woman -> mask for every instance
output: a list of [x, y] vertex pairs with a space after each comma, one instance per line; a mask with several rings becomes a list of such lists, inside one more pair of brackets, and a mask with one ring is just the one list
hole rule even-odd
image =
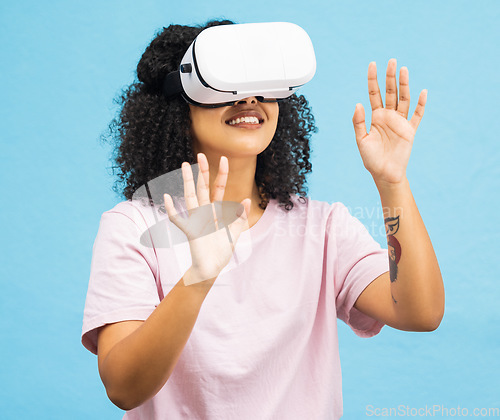
[[[336, 318], [342, 319], [361, 337], [376, 335], [384, 324], [403, 330], [430, 331], [438, 327], [444, 312], [444, 291], [438, 264], [405, 175], [414, 135], [425, 108], [426, 91], [421, 92], [414, 115], [407, 121], [409, 106], [408, 69], [401, 70], [398, 102], [395, 59], [388, 62], [386, 105], [384, 108], [377, 82], [375, 63], [370, 63], [367, 76], [373, 114], [370, 132], [366, 132], [363, 107], [357, 104], [353, 119], [356, 140], [366, 169], [372, 174], [384, 207], [390, 255], [378, 245], [339, 202], [331, 205], [305, 198], [305, 176], [311, 169], [308, 140], [316, 128], [305, 97], [294, 95], [280, 102], [262, 102], [253, 96], [226, 107], [204, 108], [188, 104], [181, 98], [164, 98], [161, 87], [166, 74], [177, 69], [184, 52], [202, 28], [172, 25], [157, 35], [143, 55], [137, 69], [138, 81], [124, 93], [122, 111], [114, 126], [118, 143], [116, 159], [127, 200], [104, 214], [95, 243], [82, 337], [85, 347], [98, 354], [99, 371], [110, 400], [127, 412], [124, 418], [277, 419], [316, 419], [339, 418], [342, 414], [341, 380]], [[154, 212], [131, 201], [135, 191], [150, 180], [181, 167], [185, 196], [179, 201], [166, 194], [164, 200], [169, 229], [179, 228], [189, 238], [188, 243], [167, 248], [143, 245], [139, 237], [158, 222]], [[219, 201], [232, 201], [242, 205], [227, 228], [205, 236], [196, 231], [207, 214], [198, 210]], [[189, 165], [197, 162], [201, 173], [196, 180]], [[187, 218], [179, 217], [181, 203], [188, 212]], [[232, 23], [223, 20], [207, 26]]]

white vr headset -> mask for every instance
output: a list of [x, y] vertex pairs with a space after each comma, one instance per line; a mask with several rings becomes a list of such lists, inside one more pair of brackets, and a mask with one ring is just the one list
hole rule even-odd
[[316, 60], [311, 40], [305, 31], [295, 24], [282, 22], [260, 23], [222, 25], [208, 28], [202, 31], [191, 44], [183, 57], [178, 71], [169, 73], [164, 80], [163, 91], [167, 97], [181, 94], [188, 103], [199, 106], [212, 108], [232, 105], [242, 99], [253, 96], [263, 102], [272, 102], [289, 97], [300, 87], [312, 79], [316, 69]]

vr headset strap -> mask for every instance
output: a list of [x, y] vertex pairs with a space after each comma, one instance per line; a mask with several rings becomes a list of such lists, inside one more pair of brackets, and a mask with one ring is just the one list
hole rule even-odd
[[181, 64], [179, 71], [175, 71], [170, 73], [165, 77], [163, 85], [163, 90], [164, 94], [168, 97], [174, 96], [183, 92], [183, 89], [181, 80], [180, 73], [191, 73], [193, 69], [191, 63]]
[[163, 91], [166, 96], [169, 97], [177, 95], [183, 92], [180, 75], [180, 71], [175, 71], [170, 73], [165, 77], [163, 85]]

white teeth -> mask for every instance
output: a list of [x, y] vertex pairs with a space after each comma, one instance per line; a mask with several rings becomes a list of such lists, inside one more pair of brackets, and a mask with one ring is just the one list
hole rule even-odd
[[228, 122], [229, 125], [233, 125], [242, 123], [253, 124], [259, 124], [259, 120], [257, 117], [251, 116], [249, 117], [245, 117], [237, 118]]

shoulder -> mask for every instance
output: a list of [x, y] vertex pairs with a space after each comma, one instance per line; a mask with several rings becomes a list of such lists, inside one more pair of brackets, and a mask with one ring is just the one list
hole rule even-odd
[[139, 200], [127, 200], [118, 203], [112, 208], [104, 212], [101, 217], [101, 224], [104, 221], [109, 224], [123, 224], [123, 223], [127, 224], [131, 223], [136, 225], [139, 228], [146, 228], [153, 225], [158, 217], [158, 206], [152, 207], [147, 202], [143, 202]]
[[339, 202], [330, 203], [325, 201], [313, 199], [309, 197], [305, 197], [294, 194], [290, 196], [290, 198], [293, 204], [293, 208], [287, 211], [284, 207], [279, 204], [277, 200], [271, 200], [272, 204], [280, 213], [287, 214], [291, 216], [302, 216], [328, 219], [329, 218], [343, 217], [350, 214], [348, 208], [343, 203]]
[[298, 201], [298, 205], [294, 207], [293, 211], [296, 207], [295, 219], [292, 223], [297, 223], [306, 224], [314, 229], [324, 231], [326, 235], [338, 237], [342, 238], [345, 237], [364, 235], [366, 229], [362, 222], [352, 215], [350, 210], [343, 202], [335, 202], [331, 203], [324, 201], [307, 198], [304, 200]]
[[349, 212], [348, 208], [341, 202], [337, 202], [331, 203], [324, 201], [293, 195], [291, 199], [293, 206], [292, 210], [287, 210], [276, 200], [271, 200], [272, 210], [274, 214], [274, 221], [279, 225], [293, 225], [295, 229], [301, 226], [309, 232], [322, 232], [322, 235], [329, 231], [335, 232], [339, 226], [346, 226], [351, 224], [353, 219]]

